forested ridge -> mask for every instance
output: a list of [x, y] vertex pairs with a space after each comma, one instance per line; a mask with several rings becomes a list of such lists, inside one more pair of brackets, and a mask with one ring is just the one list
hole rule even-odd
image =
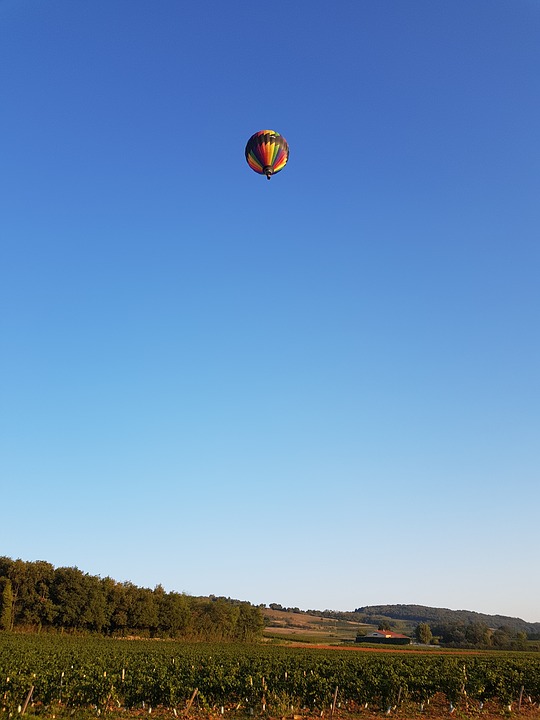
[[395, 604], [393, 605], [383, 605], [359, 607], [355, 611], [355, 615], [359, 617], [379, 620], [382, 617], [416, 624], [422, 622], [434, 625], [455, 623], [469, 625], [475, 623], [481, 623], [494, 628], [504, 626], [515, 632], [524, 632], [531, 636], [540, 636], [540, 622], [530, 622], [517, 618], [500, 615], [491, 615], [468, 610], [455, 610], [411, 604]]
[[114, 636], [128, 636], [178, 638], [189, 640], [234, 641], [245, 641], [258, 638], [262, 633], [264, 623], [261, 610], [247, 602], [215, 597], [201, 598], [175, 592], [167, 592], [159, 585], [152, 589], [139, 587], [130, 582], [118, 582], [109, 577], [102, 578], [88, 574], [75, 567], [56, 567], [45, 561], [28, 562], [0, 556], [0, 630], [91, 632]]

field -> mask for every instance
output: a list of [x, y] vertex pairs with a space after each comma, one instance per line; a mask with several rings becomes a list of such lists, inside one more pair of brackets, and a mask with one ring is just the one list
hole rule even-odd
[[265, 608], [263, 612], [265, 623], [265, 637], [283, 640], [330, 644], [346, 642], [354, 642], [359, 627], [375, 629], [375, 626], [362, 626], [357, 622], [346, 620], [340, 620], [312, 615]]
[[112, 719], [154, 714], [160, 717], [192, 716], [196, 718], [225, 717], [233, 719], [250, 717], [283, 718], [323, 717], [368, 719], [390, 715], [401, 718], [439, 718], [452, 712], [461, 717], [489, 718], [512, 712], [524, 717], [540, 717], [540, 658], [531, 654], [458, 654], [380, 653], [358, 650], [326, 650], [265, 645], [185, 644], [173, 641], [149, 641], [4, 634], [0, 636], [0, 708], [8, 717], [20, 714], [41, 718], [92, 717], [105, 714]]

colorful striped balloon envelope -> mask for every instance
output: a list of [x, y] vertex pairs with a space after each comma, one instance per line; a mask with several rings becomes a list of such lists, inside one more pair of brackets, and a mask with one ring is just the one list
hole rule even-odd
[[274, 130], [262, 130], [252, 135], [248, 141], [245, 150], [245, 157], [250, 167], [257, 173], [266, 175], [267, 179], [284, 168], [289, 158], [289, 148], [286, 139]]

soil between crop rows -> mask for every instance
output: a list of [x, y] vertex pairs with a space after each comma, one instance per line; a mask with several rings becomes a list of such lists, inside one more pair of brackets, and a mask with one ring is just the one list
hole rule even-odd
[[245, 709], [225, 708], [221, 711], [209, 711], [193, 707], [188, 711], [163, 707], [153, 708], [126, 709], [108, 708], [98, 712], [95, 708], [69, 708], [61, 706], [46, 708], [36, 706], [27, 708], [26, 717], [44, 720], [90, 720], [98, 717], [110, 720], [140, 720], [144, 718], [195, 720], [322, 720], [381, 720], [386, 717], [401, 720], [498, 720], [512, 718], [516, 720], [538, 720], [540, 716], [540, 707], [526, 699], [519, 708], [516, 704], [510, 709], [494, 702], [487, 702], [481, 708], [478, 702], [462, 702], [452, 708], [443, 694], [437, 694], [421, 710], [418, 704], [404, 703], [388, 712], [376, 707], [360, 707], [350, 703], [345, 707], [338, 707], [333, 714], [331, 708], [321, 711], [306, 711], [291, 713], [251, 713]]

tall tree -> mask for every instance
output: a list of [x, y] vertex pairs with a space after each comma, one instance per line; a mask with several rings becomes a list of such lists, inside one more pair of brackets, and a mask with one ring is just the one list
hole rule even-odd
[[465, 637], [467, 642], [476, 646], [483, 645], [489, 645], [491, 641], [491, 632], [488, 626], [484, 623], [475, 621], [468, 624], [465, 629]]
[[8, 631], [12, 630], [13, 626], [12, 610], [13, 608], [13, 596], [11, 582], [9, 578], [5, 577], [0, 577], [0, 630]]
[[237, 624], [236, 639], [243, 641], [251, 641], [260, 637], [264, 628], [264, 619], [260, 608], [252, 605], [246, 602], [239, 604], [239, 616]]
[[425, 644], [429, 644], [433, 637], [430, 625], [424, 622], [420, 622], [417, 626], [415, 630], [415, 634], [416, 640], [420, 643]]
[[158, 628], [161, 635], [172, 637], [182, 637], [186, 638], [190, 637], [193, 631], [192, 622], [192, 615], [189, 598], [183, 594], [172, 592], [163, 595], [159, 600], [158, 606], [159, 626]]
[[158, 626], [159, 621], [157, 604], [154, 598], [153, 591], [147, 588], [142, 588], [134, 587], [133, 592], [134, 601], [132, 606], [132, 610], [130, 626], [141, 632], [148, 631], [152, 637]]
[[84, 620], [88, 601], [83, 572], [75, 567], [62, 567], [55, 570], [53, 583], [51, 589], [51, 595], [55, 609], [55, 624], [61, 628], [72, 629], [83, 629], [86, 624]]
[[51, 624], [54, 616], [54, 607], [50, 597], [49, 590], [54, 577], [54, 569], [52, 565], [44, 561], [24, 562], [24, 581], [20, 584], [18, 597], [19, 607], [19, 613], [18, 622], [24, 626], [39, 628]]
[[19, 559], [14, 561], [6, 557], [0, 558], [0, 576], [7, 577], [11, 581], [12, 599], [11, 622], [12, 627], [17, 623], [22, 605], [22, 597], [24, 597], [24, 587], [26, 579], [26, 563]]

